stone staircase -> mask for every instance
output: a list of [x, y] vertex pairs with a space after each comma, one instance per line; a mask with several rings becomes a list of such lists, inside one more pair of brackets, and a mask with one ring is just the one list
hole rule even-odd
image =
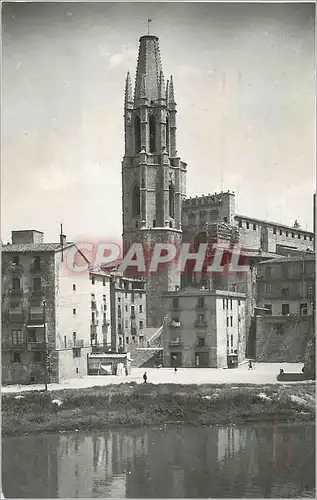
[[132, 366], [137, 367], [148, 367], [146, 368], [154, 367], [156, 363], [161, 361], [163, 351], [161, 345], [161, 336], [163, 329], [163, 325], [158, 329], [148, 329], [148, 335], [145, 335], [146, 341], [146, 347], [130, 347], [129, 351], [131, 355], [132, 361]]

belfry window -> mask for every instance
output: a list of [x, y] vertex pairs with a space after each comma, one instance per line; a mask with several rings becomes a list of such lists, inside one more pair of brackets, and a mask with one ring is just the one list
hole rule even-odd
[[149, 121], [149, 125], [150, 145], [150, 153], [152, 153], [156, 152], [156, 119], [154, 115], [151, 115]]
[[137, 116], [136, 116], [134, 121], [135, 139], [135, 152], [136, 154], [140, 152], [141, 150], [141, 129], [140, 118]]
[[167, 152], [169, 152], [170, 140], [169, 140], [170, 138], [169, 133], [170, 135], [169, 120], [167, 117], [166, 122], [166, 148]]
[[169, 213], [170, 217], [174, 218], [174, 214], [175, 210], [174, 204], [175, 190], [173, 183], [170, 183], [169, 188]]
[[136, 185], [133, 187], [132, 198], [132, 215], [135, 216], [139, 216], [140, 214], [140, 190], [138, 185]]

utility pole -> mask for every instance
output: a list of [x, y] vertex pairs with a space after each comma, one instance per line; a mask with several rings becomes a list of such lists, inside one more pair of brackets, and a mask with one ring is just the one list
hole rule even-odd
[[49, 390], [48, 389], [48, 379], [47, 374], [48, 376], [47, 369], [48, 355], [47, 344], [47, 340], [46, 335], [47, 331], [46, 324], [46, 301], [47, 300], [43, 299], [43, 307], [44, 327], [44, 373], [45, 391]]

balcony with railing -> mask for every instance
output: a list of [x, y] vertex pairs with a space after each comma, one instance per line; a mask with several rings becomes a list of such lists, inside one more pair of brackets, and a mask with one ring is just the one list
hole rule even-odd
[[22, 287], [18, 287], [20, 288], [11, 288], [9, 291], [9, 295], [15, 297], [21, 297], [23, 293], [23, 291]]
[[9, 322], [14, 323], [24, 323], [25, 317], [25, 315], [23, 311], [21, 310], [16, 310], [12, 309], [14, 310], [9, 310], [7, 314], [8, 314], [8, 318]]
[[47, 345], [44, 341], [39, 341], [29, 342], [28, 340], [27, 345], [27, 350], [30, 351], [42, 351], [47, 350], [48, 346]]
[[208, 324], [206, 320], [197, 319], [199, 320], [196, 320], [194, 324], [196, 328], [205, 328], [209, 325]]
[[181, 326], [181, 322], [178, 320], [172, 320], [170, 323], [170, 327], [175, 328], [180, 328]]
[[70, 339], [72, 340], [68, 340], [67, 344], [68, 348], [72, 348], [74, 349], [79, 348], [83, 348], [84, 346], [84, 340], [82, 339]]
[[15, 275], [19, 275], [22, 274], [23, 270], [23, 266], [20, 264], [12, 262], [10, 262], [7, 268], [9, 272]]
[[29, 313], [27, 320], [27, 324], [28, 326], [31, 325], [40, 326], [40, 325], [44, 326], [45, 321], [44, 314], [39, 312], [40, 313]]
[[175, 339], [171, 339], [169, 342], [169, 347], [182, 347], [183, 345], [183, 343], [181, 339], [179, 338]]

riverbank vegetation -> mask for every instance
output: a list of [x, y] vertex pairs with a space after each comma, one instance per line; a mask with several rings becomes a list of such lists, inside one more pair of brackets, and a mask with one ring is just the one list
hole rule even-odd
[[241, 424], [248, 422], [315, 420], [315, 383], [267, 385], [260, 386], [256, 385], [192, 385], [162, 384], [158, 385], [129, 383], [118, 385], [73, 390], [69, 389], [49, 392], [32, 391], [19, 394], [2, 394], [2, 436], [11, 436], [42, 432], [80, 431], [87, 430], [91, 431], [126, 426], [148, 426], [165, 424], [210, 425]]

